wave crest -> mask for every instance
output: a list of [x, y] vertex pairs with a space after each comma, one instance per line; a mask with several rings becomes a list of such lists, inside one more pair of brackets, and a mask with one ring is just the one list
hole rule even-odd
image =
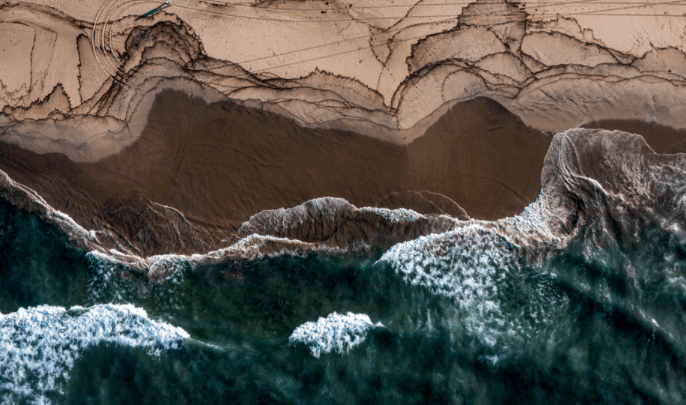
[[49, 398], [60, 392], [63, 385], [69, 378], [69, 372], [82, 351], [89, 347], [103, 342], [132, 347], [144, 348], [149, 355], [158, 355], [165, 350], [179, 348], [183, 341], [190, 336], [182, 329], [149, 319], [145, 310], [128, 305], [97, 305], [90, 308], [76, 307], [66, 310], [60, 307], [42, 306], [25, 309], [21, 308], [17, 312], [0, 316], [0, 389], [7, 403], [17, 400], [33, 403], [49, 403]]
[[289, 339], [289, 343], [292, 345], [299, 343], [305, 344], [315, 358], [319, 358], [322, 353], [327, 353], [334, 352], [340, 354], [346, 353], [354, 347], [359, 345], [365, 341], [367, 332], [373, 328], [384, 326], [380, 322], [374, 325], [367, 314], [356, 314], [348, 312], [346, 315], [341, 315], [335, 312], [324, 318], [320, 318], [315, 322], [307, 322], [299, 326], [294, 330]]

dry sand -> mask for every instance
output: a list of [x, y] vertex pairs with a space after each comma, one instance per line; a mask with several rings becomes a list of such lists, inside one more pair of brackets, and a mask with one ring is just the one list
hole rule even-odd
[[[562, 130], [596, 120], [615, 119], [653, 121], [678, 129], [686, 128], [684, 106], [686, 5], [677, 2], [571, 3], [548, 1], [506, 3], [489, 0], [462, 3], [444, 0], [388, 2], [341, 1], [274, 1], [251, 3], [181, 0], [154, 16], [136, 21], [135, 17], [159, 4], [134, 1], [49, 2], [35, 1], [3, 5], [0, 14], [3, 35], [2, 59], [10, 61], [0, 72], [0, 105], [10, 117], [21, 119], [27, 114], [15, 109], [43, 101], [59, 85], [64, 99], [29, 115], [33, 118], [45, 118], [53, 111], [106, 115], [121, 119], [121, 111], [103, 111], [103, 100], [113, 77], [137, 88], [141, 82], [161, 77], [187, 77], [230, 98], [261, 103], [292, 116], [302, 124], [317, 126], [332, 123], [403, 144], [409, 138], [402, 134], [390, 135], [366, 128], [365, 122], [372, 121], [392, 129], [410, 129], [446, 104], [479, 96], [493, 97], [529, 125], [544, 130]], [[131, 35], [161, 22], [173, 23], [175, 33], [145, 31], [146, 44], [131, 40]], [[155, 52], [149, 48], [158, 41]]]

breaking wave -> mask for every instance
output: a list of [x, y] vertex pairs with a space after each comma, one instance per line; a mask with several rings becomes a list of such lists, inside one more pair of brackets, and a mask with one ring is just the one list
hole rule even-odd
[[113, 343], [120, 346], [145, 348], [147, 355], [157, 356], [165, 350], [178, 348], [189, 335], [181, 329], [167, 324], [150, 320], [144, 310], [128, 305], [100, 305], [89, 308], [73, 307], [68, 310], [59, 307], [41, 306], [26, 309], [20, 308], [17, 312], [0, 316], [0, 389], [4, 404], [19, 403], [45, 403], [62, 391], [74, 363], [86, 348], [103, 343]]
[[432, 294], [448, 297], [452, 303], [454, 322], [491, 348], [499, 345], [504, 347], [516, 341], [523, 343], [533, 338], [542, 325], [551, 321], [552, 313], [565, 310], [568, 306], [568, 300], [555, 294], [550, 285], [551, 281], [540, 277], [536, 278], [519, 257], [516, 249], [500, 235], [476, 223], [454, 231], [424, 237], [394, 246], [379, 259], [379, 263], [387, 263], [410, 285], [428, 290]]
[[298, 207], [258, 213], [242, 226], [233, 245], [207, 254], [137, 257], [118, 244], [116, 238], [79, 230], [44, 204], [18, 204], [21, 193], [0, 200], [1, 237], [2, 259], [0, 306], [0, 330], [3, 334], [2, 389], [17, 400], [33, 402], [85, 398], [107, 403], [98, 393], [101, 387], [118, 387], [134, 393], [155, 387], [156, 398], [139, 397], [139, 404], [164, 401], [294, 403], [623, 403], [682, 403], [686, 401], [686, 261], [686, 226], [683, 207], [686, 155], [655, 155], [640, 137], [616, 132], [572, 130], [556, 135], [545, 159], [540, 197], [518, 216], [494, 221], [461, 220], [443, 215], [422, 215], [411, 211], [358, 208], [338, 198], [310, 200]]
[[297, 327], [293, 332], [289, 338], [289, 343], [294, 344], [301, 343], [306, 345], [314, 357], [319, 358], [322, 353], [327, 353], [334, 352], [339, 354], [343, 354], [349, 352], [354, 347], [359, 345], [365, 341], [367, 332], [370, 328], [379, 327], [383, 327], [382, 323], [373, 324], [368, 316], [364, 314], [354, 314], [349, 312], [345, 315], [340, 315], [335, 312], [324, 318], [319, 318], [317, 322], [307, 322]]

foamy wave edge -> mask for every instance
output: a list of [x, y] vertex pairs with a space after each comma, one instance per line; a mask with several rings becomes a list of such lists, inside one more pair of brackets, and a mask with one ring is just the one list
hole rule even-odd
[[[88, 253], [88, 259], [99, 266], [120, 265], [145, 275], [149, 281], [161, 283], [177, 269], [238, 261], [249, 261], [284, 255], [302, 256], [316, 251], [330, 255], [357, 254], [369, 255], [376, 251], [386, 252], [396, 245], [429, 235], [439, 235], [465, 228], [479, 227], [498, 236], [528, 261], [539, 264], [551, 250], [562, 247], [578, 232], [580, 221], [587, 221], [596, 214], [589, 207], [596, 207], [598, 212], [607, 211], [610, 204], [622, 204], [660, 213], [666, 223], [673, 218], [684, 218], [686, 155], [656, 155], [640, 136], [614, 131], [573, 129], [556, 134], [546, 157], [542, 174], [542, 188], [538, 198], [518, 215], [496, 221], [461, 220], [444, 215], [423, 215], [408, 209], [359, 208], [340, 198], [324, 197], [308, 201], [294, 208], [263, 211], [252, 216], [237, 232], [238, 241], [227, 247], [206, 253], [189, 255], [169, 254], [143, 258], [131, 252], [118, 236], [104, 231], [85, 230], [67, 215], [53, 209], [34, 191], [10, 179], [4, 172], [0, 172], [0, 192], [12, 204], [39, 215], [69, 237], [76, 247]], [[581, 149], [604, 158], [603, 167], [612, 183], [600, 183], [575, 154]], [[678, 234], [686, 234], [682, 226], [673, 221], [668, 224]], [[580, 200], [586, 207], [579, 206]]]
[[2, 404], [9, 404], [16, 400], [37, 404], [51, 403], [48, 396], [56, 393], [63, 394], [64, 383], [70, 379], [69, 373], [84, 350], [100, 343], [108, 343], [129, 347], [145, 349], [148, 355], [157, 356], [166, 350], [179, 348], [189, 336], [183, 329], [148, 318], [146, 311], [131, 305], [116, 305], [106, 304], [86, 308], [77, 306], [70, 309], [45, 305], [26, 309], [21, 308], [16, 312], [0, 316], [0, 390], [4, 398]]
[[316, 322], [306, 322], [295, 329], [289, 338], [289, 345], [304, 344], [309, 350], [313, 357], [319, 358], [323, 354], [332, 353], [343, 354], [347, 353], [353, 348], [363, 343], [366, 339], [367, 334], [370, 329], [384, 327], [380, 322], [374, 324], [367, 314], [357, 314], [349, 312], [344, 315], [333, 312], [325, 318], [320, 317]]

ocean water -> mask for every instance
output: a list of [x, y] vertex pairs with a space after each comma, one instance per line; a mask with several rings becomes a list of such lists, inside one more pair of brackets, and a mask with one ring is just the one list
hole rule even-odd
[[0, 200], [0, 404], [302, 403], [307, 404], [491, 404], [686, 403], [686, 244], [681, 223], [674, 225], [637, 212], [612, 232], [599, 231], [591, 220], [563, 247], [551, 249], [540, 261], [484, 224], [475, 223], [444, 233], [423, 236], [369, 256], [350, 253], [302, 252], [196, 266], [172, 256], [158, 262], [170, 274], [161, 284], [153, 283], [103, 254], [79, 250], [42, 218]]

